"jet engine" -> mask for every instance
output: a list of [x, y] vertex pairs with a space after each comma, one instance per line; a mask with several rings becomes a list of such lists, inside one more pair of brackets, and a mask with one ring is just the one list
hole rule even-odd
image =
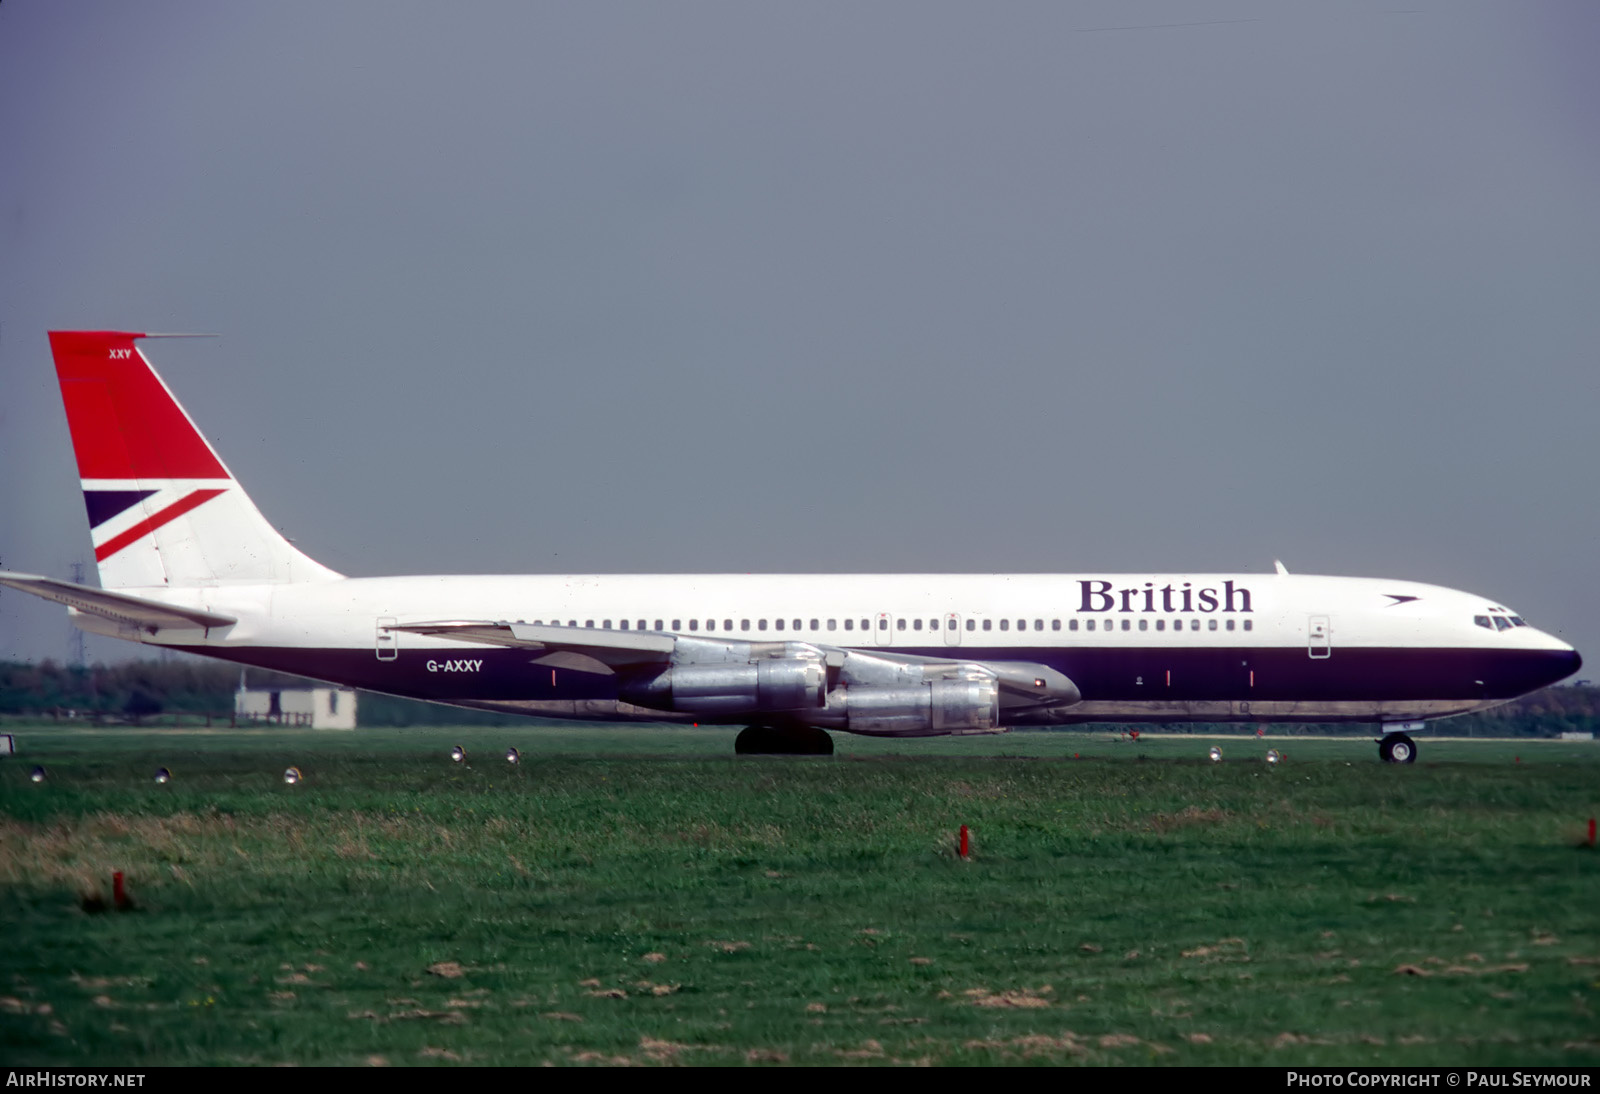
[[829, 696], [828, 707], [811, 718], [812, 723], [864, 735], [893, 736], [926, 736], [992, 732], [1000, 726], [1000, 689], [995, 676], [974, 671], [952, 679], [936, 679], [905, 687], [876, 687], [856, 685], [837, 689]]
[[804, 719], [827, 702], [827, 668], [822, 651], [806, 643], [719, 642], [679, 637], [672, 666], [655, 674], [626, 681], [618, 690], [621, 700], [650, 709], [715, 716], [719, 715], [796, 712]]
[[835, 688], [828, 694], [826, 708], [808, 716], [812, 725], [868, 735], [897, 736], [923, 736], [992, 732], [1000, 727], [1000, 679], [997, 673], [982, 664], [939, 660], [919, 661], [852, 650], [844, 652]]

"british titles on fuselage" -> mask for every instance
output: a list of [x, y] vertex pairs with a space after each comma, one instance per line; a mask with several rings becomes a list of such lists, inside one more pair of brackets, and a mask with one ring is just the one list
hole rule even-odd
[[1078, 612], [1086, 613], [1127, 612], [1176, 613], [1253, 612], [1249, 588], [1237, 587], [1232, 579], [1224, 581], [1221, 589], [1210, 587], [1193, 588], [1193, 583], [1186, 581], [1177, 586], [1170, 584], [1158, 588], [1149, 580], [1140, 587], [1115, 588], [1111, 581], [1096, 579], [1079, 579], [1081, 597]]

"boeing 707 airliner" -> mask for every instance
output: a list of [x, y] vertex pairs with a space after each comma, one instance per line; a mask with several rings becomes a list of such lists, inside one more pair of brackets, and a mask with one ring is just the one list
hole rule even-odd
[[304, 556], [266, 521], [135, 344], [147, 335], [109, 330], [50, 333], [98, 566], [100, 588], [27, 574], [0, 572], [0, 583], [66, 605], [75, 624], [88, 631], [382, 692], [480, 709], [573, 719], [696, 722], [744, 727], [734, 742], [737, 752], [832, 752], [831, 730], [878, 736], [936, 736], [1088, 722], [1369, 722], [1381, 725], [1380, 756], [1391, 763], [1415, 761], [1414, 729], [1425, 720], [1484, 709], [1560, 680], [1580, 668], [1579, 653], [1492, 600], [1467, 592], [1399, 580], [1273, 574], [845, 575], [722, 574], [345, 577]]

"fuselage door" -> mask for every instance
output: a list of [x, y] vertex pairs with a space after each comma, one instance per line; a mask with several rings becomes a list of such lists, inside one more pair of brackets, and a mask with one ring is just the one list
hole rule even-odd
[[375, 651], [377, 659], [381, 661], [391, 661], [396, 660], [398, 652], [398, 632], [391, 629], [397, 622], [396, 617], [378, 617], [376, 624]]
[[944, 627], [944, 644], [948, 646], [960, 646], [960, 616], [952, 613], [945, 616]]
[[1328, 659], [1331, 655], [1331, 625], [1328, 615], [1311, 615], [1308, 621], [1308, 654], [1311, 659]]
[[875, 643], [880, 646], [887, 646], [893, 643], [893, 634], [894, 618], [890, 613], [878, 613], [874, 620]]

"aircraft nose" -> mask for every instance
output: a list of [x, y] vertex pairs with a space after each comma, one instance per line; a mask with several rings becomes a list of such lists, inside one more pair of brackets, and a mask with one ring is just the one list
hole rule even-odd
[[1513, 698], [1533, 692], [1563, 680], [1579, 670], [1583, 661], [1576, 651], [1564, 643], [1552, 638], [1546, 647], [1503, 652], [1502, 656], [1492, 657], [1481, 665], [1482, 677], [1474, 682], [1483, 689], [1487, 698]]
[[1556, 647], [1542, 653], [1539, 662], [1539, 687], [1547, 686], [1563, 680], [1579, 671], [1583, 663], [1581, 655], [1573, 648], [1557, 640], [1552, 640]]
[[1557, 666], [1561, 674], [1554, 679], [1559, 680], [1578, 672], [1582, 666], [1583, 661], [1581, 655], [1574, 648], [1568, 647], [1557, 654]]

